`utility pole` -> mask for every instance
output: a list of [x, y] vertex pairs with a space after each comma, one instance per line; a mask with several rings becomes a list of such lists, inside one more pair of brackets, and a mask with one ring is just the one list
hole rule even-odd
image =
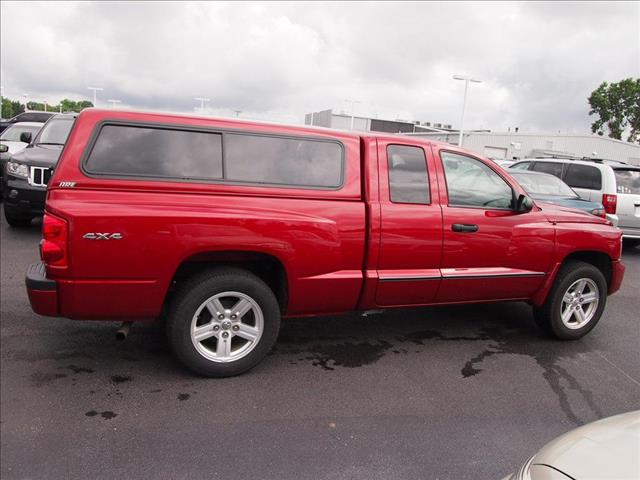
[[240, 114], [241, 112], [242, 114], [242, 110], [233, 110], [235, 114], [236, 118], [238, 118]]
[[101, 91], [105, 90], [101, 87], [94, 87], [88, 86], [90, 87], [86, 87], [90, 90], [93, 90], [93, 106], [96, 107], [97, 107], [97, 91]]
[[116, 99], [108, 99], [107, 102], [109, 102], [111, 104], [111, 108], [115, 108], [117, 103], [118, 104], [122, 102], [121, 101]]
[[465, 86], [464, 93], [459, 133], [458, 146], [463, 146], [463, 141], [464, 121], [468, 90], [469, 82], [476, 83], [481, 83], [481, 81], [473, 78], [469, 76], [458, 75], [454, 75], [453, 79], [457, 80], [461, 80], [465, 82]]
[[358, 104], [362, 102], [357, 100], [351, 99], [345, 99], [344, 101], [350, 104], [351, 104], [351, 115], [350, 130], [353, 130], [354, 128], [355, 108], [355, 104]]

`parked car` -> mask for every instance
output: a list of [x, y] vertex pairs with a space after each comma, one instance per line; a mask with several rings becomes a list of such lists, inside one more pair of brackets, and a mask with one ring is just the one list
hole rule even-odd
[[4, 192], [5, 200], [4, 210], [5, 218], [11, 227], [22, 227], [30, 225], [32, 218], [43, 214], [47, 183], [64, 145], [76, 115], [57, 114], [51, 117], [44, 125], [29, 145], [24, 149], [11, 157], [5, 164]]
[[604, 207], [600, 202], [594, 202], [583, 199], [565, 183], [557, 177], [544, 173], [532, 171], [512, 171], [510, 173], [533, 199], [543, 202], [577, 209], [597, 216], [606, 217]]
[[634, 480], [640, 478], [640, 410], [614, 416], [584, 425], [557, 438], [546, 445], [537, 453], [523, 464], [518, 471], [503, 480], [615, 480]]
[[0, 122], [0, 132], [2, 132], [7, 128], [13, 124], [21, 122], [34, 122], [43, 123], [47, 121], [52, 116], [56, 114], [54, 112], [28, 111], [19, 114], [13, 117], [8, 120]]
[[169, 341], [177, 357], [193, 371], [213, 377], [240, 374], [257, 364], [275, 344], [282, 318], [410, 306], [515, 300], [531, 303], [539, 326], [562, 340], [578, 339], [593, 329], [602, 316], [608, 295], [618, 291], [625, 271], [621, 259], [621, 232], [602, 218], [551, 205], [540, 208], [504, 169], [461, 148], [417, 138], [159, 114], [90, 109], [79, 114], [48, 187], [41, 246], [42, 261], [27, 268], [26, 285], [32, 308], [37, 314], [70, 318], [151, 321], [165, 314]]
[[13, 124], [0, 133], [0, 143], [8, 146], [8, 154], [13, 155], [24, 149], [29, 144], [31, 140], [38, 132], [44, 124], [43, 122], [21, 122]]
[[623, 231], [624, 238], [631, 244], [640, 245], [640, 167], [616, 161], [597, 160], [546, 159], [526, 159], [512, 165], [509, 169], [538, 171], [551, 174], [560, 178], [577, 192], [583, 199], [600, 202], [604, 205], [607, 217]]

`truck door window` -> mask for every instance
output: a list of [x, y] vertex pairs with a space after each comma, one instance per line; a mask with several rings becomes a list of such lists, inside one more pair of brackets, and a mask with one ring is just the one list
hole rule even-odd
[[513, 194], [512, 190], [508, 183], [493, 170], [479, 160], [462, 155], [446, 152], [441, 152], [441, 157], [444, 167], [450, 206], [477, 207], [508, 209], [512, 208]]
[[389, 181], [390, 200], [395, 203], [430, 204], [430, 195], [428, 181], [428, 175], [426, 165], [426, 157], [422, 148], [417, 147], [394, 145], [389, 145], [387, 150]]

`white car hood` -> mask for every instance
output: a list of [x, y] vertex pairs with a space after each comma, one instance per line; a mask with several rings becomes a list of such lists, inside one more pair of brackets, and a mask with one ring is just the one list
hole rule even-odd
[[577, 480], [636, 480], [640, 478], [640, 410], [607, 418], [581, 427], [562, 435], [543, 447], [535, 456], [533, 464], [552, 466], [573, 478]]
[[9, 154], [13, 155], [21, 151], [26, 148], [28, 144], [23, 142], [17, 141], [8, 141], [0, 140], [0, 144], [2, 144], [8, 146], [9, 150], [8, 151]]

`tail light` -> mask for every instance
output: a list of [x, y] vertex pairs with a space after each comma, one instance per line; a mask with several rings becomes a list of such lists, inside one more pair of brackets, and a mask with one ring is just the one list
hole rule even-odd
[[43, 218], [42, 229], [43, 238], [40, 243], [40, 252], [42, 261], [48, 266], [65, 267], [68, 265], [68, 249], [67, 245], [68, 233], [68, 225], [65, 220], [50, 214], [46, 213]]
[[614, 194], [602, 194], [602, 203], [604, 207], [607, 214], [615, 214], [617, 206], [617, 196]]

